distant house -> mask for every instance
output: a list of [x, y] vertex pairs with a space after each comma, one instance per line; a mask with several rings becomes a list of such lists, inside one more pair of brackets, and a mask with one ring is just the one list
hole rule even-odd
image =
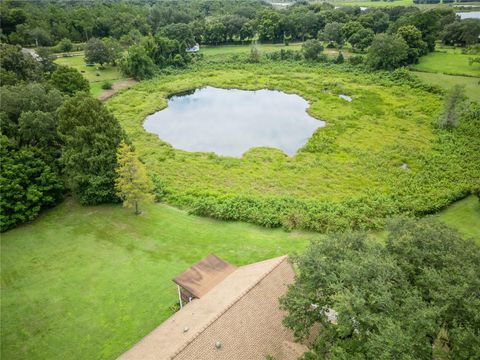
[[194, 53], [199, 52], [200, 48], [200, 46], [197, 42], [193, 47], [189, 48], [186, 49], [186, 52], [190, 53]]
[[[280, 310], [278, 299], [285, 294], [287, 287], [294, 279], [294, 271], [286, 256], [279, 257], [237, 268], [213, 255], [210, 255], [175, 278], [174, 282], [179, 286], [179, 293], [184, 305], [181, 309], [120, 357], [121, 360], [147, 360], [151, 359], [200, 360], [207, 359], [244, 360], [264, 359], [269, 355], [278, 360], [293, 360], [301, 356], [307, 349], [304, 345], [295, 343], [291, 331], [285, 328], [282, 323], [284, 312]], [[189, 303], [184, 302], [190, 299]]]

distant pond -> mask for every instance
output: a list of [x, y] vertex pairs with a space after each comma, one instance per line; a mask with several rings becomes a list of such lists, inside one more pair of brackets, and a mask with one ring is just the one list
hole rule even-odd
[[170, 143], [174, 148], [195, 152], [213, 152], [219, 155], [239, 157], [249, 149], [255, 147], [271, 147], [280, 149], [289, 155], [294, 155], [299, 148], [303, 146], [318, 128], [325, 126], [325, 122], [311, 117], [306, 111], [309, 105], [307, 101], [298, 95], [284, 93], [279, 91], [265, 90], [249, 91], [234, 89], [222, 89], [211, 87], [206, 87], [170, 97], [168, 101], [168, 107], [147, 117], [144, 123], [145, 130], [158, 135], [160, 139]]
[[463, 20], [464, 19], [474, 18], [475, 19], [480, 19], [480, 11], [472, 11], [470, 12], [459, 12], [455, 13]]

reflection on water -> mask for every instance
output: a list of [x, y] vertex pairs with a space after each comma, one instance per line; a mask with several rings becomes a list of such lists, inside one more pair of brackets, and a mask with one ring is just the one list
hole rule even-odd
[[309, 103], [299, 96], [270, 90], [247, 91], [235, 89], [221, 89], [210, 87], [205, 87], [192, 92], [176, 95], [169, 99], [167, 108], [147, 117], [144, 123], [144, 128], [149, 132], [157, 134], [161, 139], [169, 143], [174, 147], [179, 149], [196, 152], [214, 152], [220, 155], [240, 157], [249, 148], [263, 146], [279, 148], [289, 155], [294, 155], [299, 148], [304, 145], [317, 128], [325, 126], [325, 122], [316, 119], [305, 113]]

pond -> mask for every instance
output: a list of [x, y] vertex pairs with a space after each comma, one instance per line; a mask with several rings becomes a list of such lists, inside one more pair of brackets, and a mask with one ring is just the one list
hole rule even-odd
[[271, 147], [280, 149], [289, 155], [294, 155], [299, 148], [303, 146], [318, 128], [325, 126], [325, 122], [311, 117], [306, 111], [309, 105], [307, 101], [298, 95], [284, 93], [279, 91], [265, 90], [249, 91], [234, 89], [222, 89], [211, 87], [206, 87], [170, 97], [168, 101], [168, 107], [147, 117], [144, 123], [144, 128], [149, 132], [156, 134], [164, 141], [179, 149], [195, 152], [213, 152], [219, 155], [226, 156], [240, 157], [249, 149], [255, 147]]
[[464, 19], [469, 19], [471, 18], [476, 19], [480, 19], [480, 11], [473, 11], [469, 12], [459, 12], [455, 13], [463, 20]]

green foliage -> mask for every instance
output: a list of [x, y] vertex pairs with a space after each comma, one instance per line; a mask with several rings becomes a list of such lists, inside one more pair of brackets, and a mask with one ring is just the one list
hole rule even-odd
[[63, 38], [57, 45], [58, 49], [63, 52], [69, 52], [73, 50], [73, 44], [71, 40], [67, 38]]
[[374, 37], [374, 32], [370, 29], [362, 29], [353, 34], [348, 38], [348, 42], [351, 44], [354, 49], [362, 50], [362, 51], [369, 47], [373, 41]]
[[11, 146], [7, 137], [2, 135], [0, 141], [0, 231], [4, 231], [20, 223], [32, 220], [36, 217], [43, 208], [56, 204], [62, 196], [63, 186], [61, 180], [48, 162], [42, 160], [42, 154], [35, 148], [28, 146], [18, 149]]
[[[363, 72], [362, 68], [344, 65], [314, 64], [269, 61], [258, 64], [194, 64], [194, 74], [181, 70], [138, 85], [109, 100], [107, 104], [118, 118], [150, 173], [162, 179], [160, 192], [167, 203], [186, 208], [195, 213], [223, 219], [248, 221], [267, 226], [292, 226], [319, 231], [330, 231], [351, 228], [381, 228], [387, 217], [400, 213], [419, 215], [435, 212], [471, 192], [479, 176], [480, 160], [475, 153], [480, 141], [478, 121], [474, 107], [467, 113], [457, 127], [448, 132], [434, 129], [441, 102], [438, 90], [423, 84], [405, 69], [389, 74]], [[158, 98], [206, 85], [225, 88], [234, 87], [249, 90], [268, 88], [301, 95], [310, 102], [309, 113], [316, 118], [325, 120], [328, 125], [315, 133], [294, 157], [278, 156], [277, 150], [261, 149], [249, 152], [239, 159], [176, 150], [153, 134], [146, 133], [141, 125], [146, 116], [166, 107], [166, 100]], [[355, 99], [350, 103], [338, 98], [339, 93], [350, 95]], [[410, 169], [404, 170], [400, 167], [405, 161]]]
[[89, 92], [90, 86], [88, 82], [82, 75], [79, 71], [73, 68], [64, 66], [58, 66], [51, 76], [51, 83], [55, 88], [68, 95], [73, 95], [77, 92]]
[[148, 55], [144, 47], [140, 45], [134, 45], [129, 48], [128, 53], [121, 63], [121, 69], [124, 74], [139, 80], [147, 79], [153, 76], [155, 72], [155, 65], [152, 60]]
[[115, 188], [118, 196], [123, 202], [123, 206], [127, 208], [135, 208], [135, 214], [140, 214], [139, 203], [147, 202], [153, 202], [152, 190], [153, 192], [153, 186], [151, 181], [147, 174], [145, 167], [138, 159], [132, 147], [123, 141], [122, 141], [117, 150], [117, 165], [116, 172], [118, 176], [115, 180]]
[[260, 62], [261, 58], [261, 54], [257, 46], [253, 44], [250, 50], [250, 54], [248, 60], [248, 61], [252, 63], [256, 63]]
[[323, 46], [322, 45], [320, 41], [315, 39], [311, 39], [304, 42], [302, 46], [302, 52], [305, 59], [305, 60], [310, 61], [317, 61], [322, 59]]
[[340, 51], [339, 51], [338, 55], [334, 62], [337, 64], [343, 64], [345, 60], [344, 59], [343, 53]]
[[0, 46], [0, 81], [1, 85], [12, 85], [22, 81], [40, 81], [43, 77], [42, 70], [39, 63], [34, 58], [28, 54], [24, 54], [20, 46], [14, 46], [2, 43]]
[[455, 45], [466, 46], [476, 44], [480, 35], [480, 19], [466, 19], [461, 21], [456, 21], [452, 23], [447, 25], [442, 31], [441, 36], [443, 43], [447, 45]]
[[405, 41], [408, 47], [408, 57], [407, 62], [411, 64], [418, 62], [419, 57], [427, 53], [427, 45], [422, 39], [422, 34], [415, 26], [411, 25], [407, 25], [399, 28], [397, 34], [402, 37]]
[[116, 65], [117, 61], [122, 57], [123, 49], [119, 41], [114, 38], [110, 37], [102, 40], [105, 46], [108, 53], [108, 62], [112, 64], [112, 65]]
[[319, 38], [322, 40], [337, 44], [338, 46], [342, 46], [344, 41], [344, 34], [342, 30], [342, 24], [341, 24], [337, 22], [331, 22], [326, 25], [324, 29], [320, 34], [319, 32]]
[[114, 116], [97, 100], [84, 93], [81, 93], [67, 100], [59, 110], [59, 132], [64, 143], [63, 153], [61, 159], [65, 169], [67, 185], [82, 204], [97, 204], [117, 201], [118, 199], [115, 193], [114, 184], [116, 177], [115, 169], [117, 165], [116, 158], [116, 149], [125, 136]]
[[98, 64], [102, 65], [111, 61], [111, 53], [104, 42], [101, 40], [96, 38], [92, 38], [85, 44], [85, 62], [88, 64]]
[[370, 241], [365, 234], [351, 233], [331, 235], [321, 241], [312, 242], [305, 254], [292, 258], [300, 273], [281, 301], [282, 308], [289, 312], [284, 321], [285, 325], [293, 330], [297, 339], [306, 339], [310, 334], [311, 328], [316, 324], [321, 325], [315, 340], [307, 356], [308, 359], [372, 358], [432, 359], [432, 346], [442, 328], [448, 332], [447, 345], [452, 359], [472, 358], [480, 351], [478, 314], [480, 310], [480, 302], [476, 293], [480, 284], [477, 272], [480, 261], [480, 248], [471, 240], [464, 240], [454, 231], [433, 219], [413, 220], [402, 219], [391, 223], [386, 245]]
[[102, 83], [101, 88], [104, 90], [108, 90], [112, 89], [113, 85], [111, 81], [106, 81]]
[[455, 127], [457, 126], [462, 114], [465, 110], [467, 104], [466, 103], [467, 98], [465, 94], [464, 88], [460, 86], [454, 86], [446, 95], [444, 101], [444, 105], [443, 110], [438, 120], [438, 126], [443, 129]]
[[375, 69], [381, 69], [392, 70], [406, 64], [407, 62], [409, 47], [403, 38], [397, 35], [379, 34], [374, 37], [371, 45], [368, 50], [367, 61], [368, 65]]

